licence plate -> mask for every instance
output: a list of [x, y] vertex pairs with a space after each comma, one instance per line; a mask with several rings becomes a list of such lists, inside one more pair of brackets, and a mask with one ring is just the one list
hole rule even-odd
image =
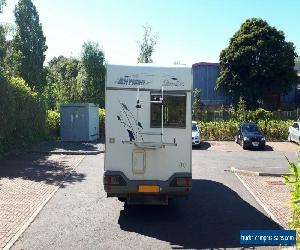
[[252, 142], [252, 145], [255, 146], [259, 146], [259, 142]]
[[160, 189], [161, 188], [157, 185], [139, 185], [138, 188], [138, 192], [143, 193], [158, 193]]

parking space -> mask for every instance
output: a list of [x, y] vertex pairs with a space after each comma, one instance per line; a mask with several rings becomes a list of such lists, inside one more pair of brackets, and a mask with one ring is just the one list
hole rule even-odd
[[[266, 144], [273, 149], [269, 151], [267, 146], [265, 151], [246, 150], [242, 150], [241, 147], [233, 142], [204, 142], [201, 150], [195, 148], [193, 151], [193, 173], [198, 172], [202, 175], [208, 175], [210, 179], [218, 180], [224, 183], [226, 175], [221, 172], [228, 171], [233, 167], [238, 170], [246, 170], [246, 172], [239, 172], [236, 174], [239, 180], [268, 214], [271, 217], [283, 227], [288, 228], [289, 223], [292, 213], [290, 203], [290, 187], [285, 184], [281, 175], [290, 172], [289, 167], [289, 162], [293, 161], [297, 161], [297, 153], [300, 147], [296, 144], [287, 142], [270, 142]], [[260, 176], [256, 175], [257, 172], [266, 174], [266, 176]], [[236, 183], [233, 183], [232, 189], [236, 189]], [[279, 176], [271, 176], [276, 173]]]
[[[199, 150], [220, 151], [229, 152], [244, 151], [241, 146], [233, 141], [202, 141], [200, 147], [194, 147], [195, 150], [199, 149]], [[264, 151], [268, 151], [287, 152], [295, 152], [299, 151], [299, 145], [295, 143], [289, 142], [266, 142], [266, 147]], [[246, 151], [250, 151], [252, 150], [248, 150]]]

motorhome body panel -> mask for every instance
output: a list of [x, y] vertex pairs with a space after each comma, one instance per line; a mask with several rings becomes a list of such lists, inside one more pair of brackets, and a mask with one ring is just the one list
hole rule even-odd
[[[131, 66], [107, 65], [106, 94], [106, 110], [105, 131], [106, 137], [105, 172], [122, 172], [128, 181], [168, 181], [176, 173], [184, 173], [188, 176], [191, 176], [192, 167], [191, 156], [191, 103], [192, 75], [191, 68], [187, 67], [159, 67], [146, 65], [144, 66]], [[163, 108], [164, 115], [170, 117], [169, 124], [163, 127], [163, 137], [161, 134], [162, 130], [161, 125], [153, 120], [154, 109], [159, 110], [160, 106], [154, 106], [159, 104], [149, 103], [154, 97], [162, 95], [162, 91], [167, 104], [167, 108]], [[154, 146], [153, 148], [143, 147], [148, 143], [162, 145], [161, 147]], [[171, 121], [171, 112], [173, 112], [173, 117], [180, 121], [177, 125]], [[137, 108], [137, 97], [140, 101], [140, 108]], [[177, 99], [182, 103], [174, 103]], [[131, 143], [136, 141], [140, 143]], [[181, 121], [179, 117], [183, 117]], [[164, 144], [161, 143], [163, 139]]]

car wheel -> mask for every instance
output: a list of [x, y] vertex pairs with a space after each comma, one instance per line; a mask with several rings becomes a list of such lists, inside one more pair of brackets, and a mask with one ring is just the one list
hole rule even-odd
[[289, 132], [288, 137], [288, 141], [291, 142], [291, 136]]
[[246, 147], [243, 139], [242, 138], [241, 145], [243, 149], [246, 149]]

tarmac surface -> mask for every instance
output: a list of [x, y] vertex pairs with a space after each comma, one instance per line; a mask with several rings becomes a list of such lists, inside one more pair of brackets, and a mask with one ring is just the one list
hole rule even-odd
[[[106, 198], [102, 181], [104, 158], [104, 154], [86, 156], [76, 170], [86, 177], [81, 182], [65, 183], [65, 188], [59, 190], [38, 215], [35, 220], [14, 245], [12, 249], [136, 249], [155, 248], [159, 249], [180, 248], [192, 248], [196, 249], [211, 248], [240, 248], [239, 239], [240, 229], [279, 229], [278, 224], [271, 220], [263, 209], [233, 173], [223, 170], [229, 170], [233, 165], [237, 168], [265, 168], [276, 171], [286, 170], [287, 164], [285, 158], [279, 153], [274, 151], [259, 152], [255, 151], [230, 152], [207, 150], [204, 146], [201, 150], [193, 149], [193, 190], [188, 199], [177, 199], [170, 202], [169, 206], [126, 206], [115, 198]], [[290, 158], [295, 158], [295, 153], [288, 152]]]
[[36, 145], [31, 148], [30, 152], [37, 153], [58, 154], [83, 155], [92, 155], [96, 154], [103, 153], [105, 149], [105, 147], [103, 143], [99, 141], [91, 142], [67, 142], [56, 140], [58, 141], [46, 141]]

